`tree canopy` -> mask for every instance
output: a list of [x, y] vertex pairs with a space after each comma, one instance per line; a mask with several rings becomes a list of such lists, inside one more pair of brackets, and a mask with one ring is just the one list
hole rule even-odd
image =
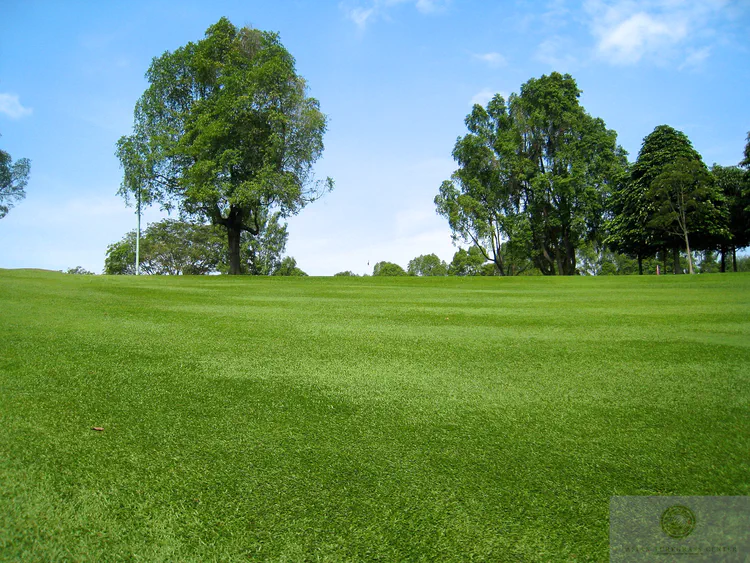
[[25, 188], [27, 184], [30, 172], [30, 161], [26, 158], [21, 158], [13, 162], [10, 154], [0, 149], [0, 219], [6, 216], [9, 211], [20, 201], [25, 198]]
[[470, 242], [481, 250], [486, 259], [495, 262], [498, 273], [507, 275], [519, 272], [519, 263], [529, 258], [542, 273], [570, 275], [576, 273], [576, 247], [599, 236], [606, 200], [609, 193], [623, 178], [626, 164], [625, 153], [616, 143], [616, 132], [607, 129], [603, 121], [589, 115], [578, 102], [580, 91], [571, 75], [551, 74], [522, 84], [519, 94], [512, 94], [507, 102], [498, 94], [484, 108], [476, 104], [465, 122], [470, 133], [457, 141], [453, 154], [460, 167], [449, 180], [443, 183], [435, 202], [439, 214], [447, 218], [455, 239]]
[[385, 261], [382, 261], [375, 264], [373, 270], [373, 276], [403, 276], [407, 275], [406, 271], [399, 265], [394, 263]]
[[204, 39], [154, 58], [146, 76], [150, 85], [135, 106], [133, 135], [122, 137], [117, 144], [117, 153], [124, 171], [120, 194], [141, 193], [145, 201], [159, 201], [166, 208], [177, 206], [183, 215], [201, 221], [208, 221], [227, 230], [230, 274], [241, 273], [241, 232], [257, 237], [269, 212], [278, 212], [282, 218], [294, 214], [332, 188], [333, 180], [315, 181], [312, 166], [322, 153], [326, 119], [316, 99], [308, 96], [305, 80], [296, 74], [294, 57], [281, 45], [278, 35], [246, 27], [238, 29], [225, 17], [207, 29]]
[[448, 265], [435, 254], [429, 254], [427, 255], [421, 255], [409, 261], [407, 268], [407, 273], [410, 275], [421, 276], [444, 276], [448, 274]]

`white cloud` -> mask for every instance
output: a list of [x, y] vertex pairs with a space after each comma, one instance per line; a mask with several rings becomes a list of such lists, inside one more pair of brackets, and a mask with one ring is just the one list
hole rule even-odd
[[25, 107], [20, 103], [18, 95], [5, 93], [0, 93], [0, 113], [4, 114], [12, 119], [19, 119], [31, 115], [33, 112], [32, 108]]
[[503, 66], [507, 64], [507, 60], [502, 54], [495, 52], [488, 52], [490, 53], [478, 54], [473, 54], [473, 58], [481, 61], [487, 64], [492, 67], [498, 67]]
[[688, 66], [702, 62], [710, 54], [708, 50], [691, 48], [690, 42], [699, 37], [713, 33], [712, 26], [716, 18], [722, 16], [722, 10], [727, 4], [726, 0], [588, 0], [585, 4], [585, 10], [590, 18], [590, 29], [597, 42], [596, 49], [599, 57], [614, 64], [623, 65], [635, 64], [643, 60], [650, 59], [665, 61], [678, 57], [682, 59], [695, 55]]

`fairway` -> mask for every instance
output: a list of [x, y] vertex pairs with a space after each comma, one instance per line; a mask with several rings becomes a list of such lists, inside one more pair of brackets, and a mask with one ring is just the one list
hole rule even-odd
[[612, 495], [749, 495], [750, 483], [750, 275], [481, 278], [356, 278], [79, 276], [26, 270], [0, 270], [0, 560], [49, 561], [602, 561], [608, 558], [608, 506]]

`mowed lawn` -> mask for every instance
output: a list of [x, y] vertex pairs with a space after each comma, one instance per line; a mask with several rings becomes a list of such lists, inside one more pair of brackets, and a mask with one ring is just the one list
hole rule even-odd
[[750, 274], [588, 278], [362, 278], [96, 277], [0, 270], [0, 560], [47, 561], [602, 561], [608, 558], [608, 506], [612, 495], [750, 495]]

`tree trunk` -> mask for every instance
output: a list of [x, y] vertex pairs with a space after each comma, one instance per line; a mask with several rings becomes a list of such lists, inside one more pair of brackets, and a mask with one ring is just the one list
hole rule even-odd
[[643, 269], [642, 258], [641, 254], [638, 254], [637, 258], [638, 262], [638, 267], [639, 275], [643, 275]]
[[237, 275], [241, 274], [240, 249], [241, 229], [237, 226], [231, 225], [227, 227], [228, 235], [229, 257], [229, 275]]
[[736, 251], [736, 247], [734, 245], [732, 248], [732, 249], [733, 271], [736, 272], [738, 271], [737, 268]]
[[676, 275], [681, 273], [680, 262], [680, 255], [678, 246], [675, 245], [673, 248], [673, 273]]
[[723, 246], [722, 246], [720, 251], [721, 253], [720, 272], [725, 274], [726, 270], [726, 256], [727, 248]]
[[686, 247], [688, 263], [688, 269], [690, 275], [694, 274], [690, 247], [689, 245], [689, 241], [687, 233], [684, 235]]

